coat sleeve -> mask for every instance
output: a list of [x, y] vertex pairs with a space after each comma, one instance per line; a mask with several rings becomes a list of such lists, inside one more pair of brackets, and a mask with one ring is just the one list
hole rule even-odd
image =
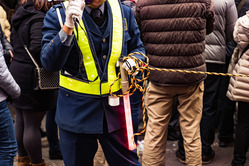
[[233, 32], [235, 24], [238, 18], [237, 10], [235, 4], [234, 0], [230, 0], [227, 5], [226, 20], [226, 30], [225, 28], [227, 42], [231, 41], [233, 38]]
[[34, 58], [35, 58], [38, 63], [40, 62], [41, 43], [42, 37], [41, 29], [43, 25], [43, 19], [38, 19], [33, 21], [31, 26], [30, 27], [30, 38], [29, 36], [30, 41], [29, 46], [29, 50]]
[[207, 21], [206, 22], [206, 33], [209, 34], [212, 32], [213, 32], [213, 31], [215, 24], [215, 16], [214, 5], [212, 1], [213, 0], [207, 0], [206, 2], [206, 6], [207, 10], [205, 11], [204, 16], [205, 17]]
[[10, 49], [13, 53], [13, 48], [10, 43], [7, 39], [7, 37], [3, 34], [2, 38], [3, 44], [2, 42], [4, 49], [9, 51]]
[[[66, 62], [71, 50], [73, 46], [73, 42], [68, 46], [62, 43], [61, 38], [60, 40], [59, 32], [61, 29], [55, 7], [49, 10], [46, 15], [44, 19], [44, 24], [42, 30], [42, 32], [43, 36], [42, 41], [41, 62], [43, 67], [47, 70], [50, 71], [58, 71], [62, 69]], [[61, 15], [64, 16], [64, 12], [63, 8], [60, 8]]]
[[[128, 22], [129, 28], [129, 33], [131, 37], [131, 38], [128, 42], [128, 54], [136, 52], [139, 52], [145, 54], [145, 48], [143, 42], [141, 40], [140, 31], [136, 22], [133, 11], [130, 9], [132, 8], [128, 8], [129, 12], [129, 24]], [[142, 60], [146, 60], [145, 59], [142, 55], [134, 55], [138, 58]]]
[[8, 69], [3, 56], [2, 48], [2, 44], [0, 42], [0, 88], [4, 91], [12, 98], [17, 98], [20, 94], [20, 88], [16, 82], [15, 81]]
[[11, 56], [10, 51], [9, 53], [10, 49], [13, 53], [13, 48], [10, 43], [7, 39], [7, 38], [2, 30], [1, 25], [0, 27], [0, 31], [1, 37], [0, 35], [1, 39], [1, 40], [3, 48], [3, 53], [6, 63], [7, 64], [9, 65], [10, 64]]

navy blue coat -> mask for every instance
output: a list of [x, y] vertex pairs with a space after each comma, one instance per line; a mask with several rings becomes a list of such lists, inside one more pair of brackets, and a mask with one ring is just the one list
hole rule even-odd
[[[103, 133], [103, 128], [104, 120], [106, 117], [108, 131], [111, 132], [119, 129], [125, 127], [124, 114], [122, 107], [122, 99], [120, 99], [121, 105], [117, 107], [109, 107], [107, 96], [99, 96], [87, 95], [73, 92], [64, 88], [60, 87], [57, 105], [56, 121], [59, 126], [65, 130], [78, 133], [96, 134]], [[56, 11], [56, 7], [59, 7], [63, 22], [65, 22], [65, 13], [62, 5], [57, 5], [48, 11], [45, 17], [42, 31], [43, 35], [42, 44], [41, 61], [44, 68], [51, 71], [57, 71], [62, 70], [62, 75], [65, 70], [74, 76], [77, 76], [79, 69], [79, 55], [76, 48], [77, 42], [75, 36], [70, 46], [67, 46], [62, 43], [58, 33], [61, 29]], [[85, 21], [87, 32], [90, 37], [95, 49], [96, 54], [100, 71], [100, 75], [101, 81], [105, 81], [107, 77], [106, 71], [109, 58], [104, 59], [103, 56], [105, 55], [109, 56], [111, 46], [110, 42], [112, 20], [110, 7], [108, 3], [106, 2], [107, 17], [105, 25], [106, 25], [106, 31], [102, 34], [100, 30], [93, 21], [88, 13], [84, 10], [82, 17]], [[127, 56], [128, 53], [137, 52], [145, 53], [144, 45], [140, 39], [140, 32], [134, 18], [133, 11], [129, 7], [122, 5], [123, 14], [125, 22], [125, 43], [123, 46], [123, 55]], [[137, 55], [138, 58], [143, 59], [142, 55]], [[84, 76], [84, 71], [82, 71]]]

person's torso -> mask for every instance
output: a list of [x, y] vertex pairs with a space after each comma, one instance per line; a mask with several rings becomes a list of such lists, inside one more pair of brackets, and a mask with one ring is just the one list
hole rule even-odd
[[35, 66], [30, 57], [24, 48], [24, 45], [26, 45], [32, 56], [40, 66], [41, 64], [40, 59], [41, 43], [42, 36], [41, 29], [43, 24], [43, 20], [45, 13], [41, 11], [35, 10], [32, 4], [27, 3], [23, 6], [19, 7], [15, 14], [12, 18], [12, 36], [11, 34], [13, 48], [15, 56], [10, 66], [10, 70], [13, 76], [17, 82], [20, 86], [23, 92], [29, 92], [33, 90], [34, 77], [34, 72]]
[[[204, 18], [204, 14], [207, 9], [205, 0], [195, 1], [185, 1], [177, 2], [173, 1], [159, 0], [152, 1], [140, 0], [137, 4], [137, 11], [139, 14], [139, 24], [142, 35], [142, 39], [145, 45], [147, 54], [150, 60], [150, 66], [153, 67], [179, 69], [205, 71], [205, 60], [204, 56], [206, 29], [206, 19]], [[149, 80], [158, 85], [189, 85], [198, 83], [205, 78], [205, 75], [200, 75], [181, 73], [164, 72], [156, 71], [152, 71]]]
[[[123, 109], [122, 99], [120, 99], [121, 104], [116, 107], [112, 107], [108, 105], [108, 97], [105, 95], [101, 96], [97, 96], [85, 94], [74, 92], [65, 88], [60, 88], [58, 99], [58, 111], [56, 116], [56, 120], [59, 126], [66, 130], [79, 133], [103, 133], [104, 116], [107, 121], [108, 131], [111, 132], [118, 129], [124, 127], [124, 119], [121, 118], [124, 117], [122, 109]], [[107, 16], [106, 21], [103, 25], [106, 30], [100, 29], [104, 27], [98, 27], [88, 13], [85, 10], [83, 14], [84, 25], [86, 28], [86, 32], [88, 36], [88, 40], [92, 43], [91, 47], [95, 61], [96, 67], [100, 68], [99, 69], [99, 77], [101, 78], [101, 82], [106, 82], [108, 77], [107, 70], [109, 60], [112, 47], [112, 27], [113, 23], [112, 12], [109, 7], [106, 8]], [[77, 76], [79, 72], [79, 56], [88, 56], [86, 55], [80, 55], [76, 46], [77, 38], [73, 38], [74, 45], [72, 48], [66, 63], [62, 70], [62, 73], [66, 71], [72, 75]], [[126, 29], [124, 34], [123, 53], [126, 57], [127, 53], [127, 42], [132, 38], [129, 34], [128, 29]], [[123, 15], [126, 20], [126, 27], [129, 27], [130, 17], [130, 9], [126, 6], [125, 8], [122, 5]], [[60, 11], [62, 16], [62, 20], [65, 20], [64, 9], [60, 8]], [[82, 71], [83, 76], [87, 78], [87, 76], [84, 67]]]

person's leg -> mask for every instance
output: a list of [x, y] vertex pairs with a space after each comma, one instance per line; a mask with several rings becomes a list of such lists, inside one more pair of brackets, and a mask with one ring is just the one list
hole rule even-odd
[[[138, 90], [136, 90], [133, 95], [130, 96], [131, 109], [132, 115], [132, 120], [134, 133], [137, 133], [138, 132], [139, 124], [139, 113], [141, 105], [142, 97], [142, 93]], [[135, 135], [135, 142], [137, 142], [137, 138]]]
[[174, 141], [179, 139], [179, 136], [176, 130], [176, 125], [177, 125], [179, 120], [178, 117], [178, 113], [179, 115], [177, 108], [178, 104], [178, 100], [177, 97], [175, 97], [173, 105], [172, 113], [170, 121], [168, 127], [168, 133], [167, 140], [169, 140]]
[[40, 112], [33, 110], [22, 110], [23, 117], [24, 121], [24, 127], [23, 142], [25, 149], [27, 152], [29, 156], [32, 163], [32, 164], [36, 164], [43, 163], [41, 145], [41, 139], [40, 128], [41, 122], [45, 114], [45, 112]]
[[180, 137], [178, 143], [178, 150], [176, 152], [176, 157], [181, 161], [179, 162], [185, 163], [186, 161], [184, 160], [186, 160], [185, 156], [185, 152], [184, 148], [183, 139], [181, 132], [181, 130], [179, 134]]
[[94, 166], [108, 166], [108, 164], [105, 157], [103, 150], [98, 140], [98, 149], [94, 157]]
[[84, 166], [82, 165], [89, 166], [93, 166], [93, 159], [98, 147], [96, 135], [90, 134], [80, 134], [71, 132], [64, 130], [61, 128], [59, 128], [60, 140], [61, 149], [65, 166]]
[[179, 120], [181, 132], [184, 140], [184, 145], [186, 160], [186, 164], [189, 166], [198, 166], [202, 165], [201, 148], [200, 128], [200, 124], [202, 113], [203, 91], [204, 93], [204, 84], [202, 81], [201, 83], [195, 86], [189, 86], [181, 90], [185, 93], [178, 95], [179, 104], [178, 106], [179, 116]]
[[58, 136], [58, 129], [57, 125], [55, 121], [55, 115], [56, 109], [51, 109], [53, 110], [48, 110], [46, 114], [46, 129], [47, 137], [49, 145], [49, 158], [52, 159], [62, 159], [62, 155], [60, 149], [59, 141]]
[[106, 124], [104, 127], [104, 133], [100, 135], [98, 135], [98, 138], [104, 152], [107, 161], [110, 166], [141, 166], [141, 165], [138, 161], [138, 157], [136, 152], [135, 150], [131, 151], [128, 148], [128, 141], [126, 136], [127, 134], [126, 128], [123, 128], [119, 130], [109, 133], [108, 134]]
[[24, 122], [23, 118], [22, 109], [16, 108], [15, 109], [15, 131], [18, 147], [18, 153], [17, 164], [20, 165], [28, 165], [30, 163], [30, 159], [26, 150], [23, 143], [24, 127]]
[[16, 155], [17, 148], [17, 144], [15, 136], [14, 127], [12, 117], [6, 103], [6, 101], [1, 101], [3, 102], [0, 102], [0, 142], [0, 166], [13, 166], [13, 160]]
[[226, 95], [227, 90], [229, 83], [230, 77], [222, 77], [221, 80], [220, 88], [220, 93], [218, 103], [218, 111], [219, 115], [218, 126], [218, 136], [220, 143], [219, 145], [222, 147], [227, 147], [225, 146], [232, 142], [233, 142], [234, 138], [233, 136], [234, 132], [234, 115], [236, 102], [235, 101], [231, 101]]
[[167, 87], [157, 86], [151, 83], [149, 83], [146, 94], [145, 100], [147, 111], [148, 117], [148, 121], [144, 140], [143, 165], [146, 166], [154, 166], [165, 165], [165, 153], [167, 137], [168, 124], [170, 120], [174, 98], [174, 95], [169, 94], [174, 92], [174, 88], [172, 87]]
[[[203, 162], [210, 162], [214, 157], [214, 153], [211, 147], [214, 141], [215, 133], [215, 129], [217, 121], [217, 112], [218, 90], [220, 83], [220, 76], [218, 76], [208, 75], [206, 79], [204, 81], [204, 87], [203, 104], [202, 117], [200, 127], [202, 146], [202, 150]], [[214, 72], [218, 72], [222, 71], [223, 67], [222, 65], [214, 64], [207, 63], [207, 71]]]
[[15, 108], [15, 131], [18, 147], [18, 156], [21, 157], [28, 156], [28, 153], [27, 153], [23, 144], [24, 128], [24, 121], [22, 111], [22, 109]]
[[242, 102], [238, 102], [238, 115], [236, 133], [234, 147], [234, 158], [232, 162], [232, 166], [244, 166], [244, 165], [246, 161], [246, 154], [248, 150], [249, 142], [249, 115], [248, 111], [249, 103]]
[[[229, 145], [230, 143], [234, 141], [234, 136], [233, 138], [234, 132], [234, 117], [236, 101], [231, 101], [226, 95], [229, 83], [230, 77], [221, 77], [221, 81], [219, 89], [220, 89], [219, 94], [218, 105], [218, 109], [219, 119], [217, 120], [218, 124], [217, 123], [218, 129], [218, 138], [220, 142], [219, 146], [224, 147], [225, 147]], [[228, 68], [233, 52], [233, 51], [236, 46], [236, 42], [233, 40], [228, 43], [227, 42], [226, 53], [226, 62], [223, 69], [223, 72], [227, 73]]]

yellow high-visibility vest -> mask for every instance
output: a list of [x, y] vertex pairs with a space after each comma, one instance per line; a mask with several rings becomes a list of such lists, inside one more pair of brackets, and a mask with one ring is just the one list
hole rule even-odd
[[[78, 28], [78, 33], [76, 33], [76, 29], [74, 29], [75, 35], [77, 35], [78, 40], [78, 44], [83, 56], [83, 61], [87, 76], [87, 80], [94, 81], [88, 83], [71, 78], [64, 75], [60, 75], [60, 86], [65, 88], [79, 93], [97, 95], [101, 95], [108, 94], [110, 85], [113, 83], [117, 76], [116, 73], [116, 64], [120, 56], [122, 51], [123, 37], [123, 27], [122, 18], [121, 7], [118, 0], [107, 0], [111, 7], [113, 23], [112, 34], [112, 46], [111, 51], [110, 58], [108, 62], [107, 76], [108, 80], [107, 82], [101, 82], [94, 59], [93, 54], [91, 50], [88, 38], [86, 32], [87, 34], [83, 20], [82, 19], [79, 23], [82, 28]], [[121, 89], [120, 80], [112, 86], [112, 92], [115, 92]], [[67, 0], [64, 4], [65, 9], [68, 3]]]

